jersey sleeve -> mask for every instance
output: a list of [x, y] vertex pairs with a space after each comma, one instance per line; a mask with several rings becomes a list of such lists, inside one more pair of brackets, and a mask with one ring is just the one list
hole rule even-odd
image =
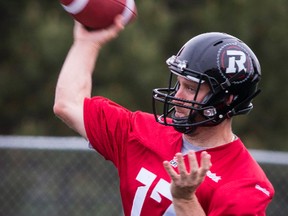
[[130, 121], [132, 114], [132, 112], [113, 102], [108, 99], [101, 97], [95, 97], [90, 99], [86, 98], [84, 102], [84, 123], [87, 136], [90, 143], [97, 152], [101, 154], [104, 158], [113, 162], [117, 166], [122, 149], [124, 145], [128, 139], [128, 132], [130, 129]]
[[224, 185], [218, 188], [215, 192], [211, 201], [208, 216], [226, 216], [230, 215], [245, 216], [265, 216], [266, 209], [272, 198], [274, 194], [274, 190], [272, 186], [269, 182], [265, 182], [257, 183], [254, 181], [248, 180], [242, 180], [239, 182], [235, 181]]

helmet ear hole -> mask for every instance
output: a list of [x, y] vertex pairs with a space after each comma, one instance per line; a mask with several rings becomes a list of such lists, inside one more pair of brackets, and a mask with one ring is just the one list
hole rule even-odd
[[227, 96], [226, 101], [226, 105], [229, 106], [231, 105], [234, 99], [234, 95], [231, 94]]

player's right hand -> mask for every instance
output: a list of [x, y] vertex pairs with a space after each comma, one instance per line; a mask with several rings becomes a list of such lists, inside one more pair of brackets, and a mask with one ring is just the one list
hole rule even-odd
[[90, 31], [83, 26], [83, 25], [76, 21], [75, 20], [74, 29], [74, 42], [78, 42], [78, 41], [87, 43], [91, 43], [89, 44], [96, 47], [96, 48], [100, 48], [105, 44], [114, 38], [116, 38], [120, 32], [120, 31], [124, 29], [123, 21], [123, 17], [120, 15], [115, 17], [114, 24], [107, 28], [99, 30]]

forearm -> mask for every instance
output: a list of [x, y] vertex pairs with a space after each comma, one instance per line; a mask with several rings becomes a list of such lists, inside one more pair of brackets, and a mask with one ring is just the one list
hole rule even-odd
[[67, 56], [60, 73], [56, 88], [55, 102], [61, 102], [78, 103], [86, 97], [91, 97], [92, 81], [92, 74], [94, 70], [95, 62], [98, 55], [99, 48], [88, 41], [83, 41], [79, 40], [74, 42]]
[[92, 75], [94, 70], [95, 64], [96, 59], [100, 48], [91, 43], [87, 41], [76, 40], [72, 46], [67, 56], [60, 73], [56, 87], [54, 107], [54, 113], [61, 119], [70, 127], [81, 135], [86, 138], [86, 133], [84, 128], [83, 119], [83, 103], [85, 97], [91, 97], [92, 83]]
[[179, 199], [173, 198], [173, 203], [176, 215], [179, 216], [204, 216], [206, 215], [203, 209], [198, 201], [197, 197], [194, 195], [193, 199], [188, 200], [186, 199]]

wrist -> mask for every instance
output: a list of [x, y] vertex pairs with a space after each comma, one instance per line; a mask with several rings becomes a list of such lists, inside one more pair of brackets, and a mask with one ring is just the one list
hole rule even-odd
[[180, 197], [182, 198], [178, 197], [178, 198], [173, 197], [173, 202], [174, 206], [177, 206], [183, 208], [183, 207], [199, 205], [199, 203], [198, 199], [194, 193], [193, 196], [192, 194], [189, 198], [187, 197], [188, 198], [184, 197], [186, 198]]
[[73, 47], [79, 47], [79, 49], [86, 50], [94, 51], [98, 52], [101, 48], [101, 44], [99, 43], [88, 40], [80, 39], [75, 39], [73, 43]]
[[206, 215], [195, 194], [189, 199], [181, 198], [177, 198], [173, 197], [173, 205], [177, 216], [179, 215], [184, 216], [204, 216]]
[[173, 196], [173, 202], [176, 201], [174, 202], [181, 203], [185, 203], [198, 202], [198, 199], [194, 193], [193, 195], [192, 195], [188, 197], [177, 197]]

